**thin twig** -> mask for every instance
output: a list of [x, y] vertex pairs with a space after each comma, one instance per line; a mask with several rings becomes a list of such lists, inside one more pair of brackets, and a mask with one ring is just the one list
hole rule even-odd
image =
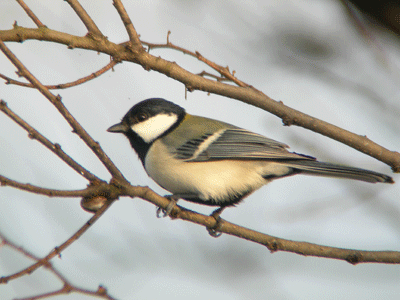
[[102, 180], [96, 176], [83, 167], [62, 150], [60, 145], [56, 143], [54, 144], [41, 134], [35, 129], [16, 114], [8, 107], [6, 102], [0, 99], [0, 111], [2, 111], [24, 129], [28, 132], [30, 138], [38, 141], [55, 154], [74, 170], [80, 175], [84, 177], [90, 181], [96, 181], [100, 182]]
[[143, 50], [142, 44], [130, 18], [125, 9], [121, 1], [119, 0], [114, 0], [113, 3], [121, 18], [128, 34], [131, 43], [132, 48], [136, 50], [137, 51]]
[[366, 25], [362, 20], [362, 16], [356, 10], [354, 4], [350, 4], [349, 1], [343, 0], [339, 0], [345, 8], [350, 17], [350, 21], [352, 21], [355, 27], [359, 32], [362, 37], [366, 40], [380, 60], [384, 62], [388, 66], [389, 64], [388, 57], [385, 50], [379, 42], [372, 33], [374, 31], [368, 29]]
[[37, 27], [41, 28], [42, 27], [46, 27], [37, 17], [29, 7], [25, 4], [23, 0], [16, 0], [25, 11], [27, 14], [37, 26]]
[[70, 294], [74, 292], [79, 294], [92, 296], [110, 300], [117, 300], [107, 294], [107, 290], [102, 286], [101, 285], [99, 286], [97, 291], [91, 291], [84, 289], [79, 288], [74, 286], [70, 284], [63, 284], [65, 285], [61, 288], [59, 290], [47, 293], [34, 296], [30, 296], [25, 298], [17, 298], [13, 300], [37, 300], [51, 297], [59, 295], [66, 295]]
[[[112, 68], [117, 64], [119, 63], [119, 62], [115, 60], [110, 60], [112, 61], [99, 70], [89, 75], [79, 79], [72, 82], [62, 84], [52, 85], [45, 85], [46, 88], [51, 90], [54, 89], [64, 89], [76, 86], [84, 83], [96, 78]], [[32, 84], [19, 81], [13, 79], [6, 76], [2, 74], [0, 74], [0, 78], [2, 78], [6, 80], [6, 84], [12, 84], [31, 88], [35, 88]]]
[[231, 73], [229, 69], [229, 67], [223, 67], [209, 60], [204, 57], [198, 52], [196, 50], [196, 57], [201, 61], [202, 61], [217, 71], [222, 75], [234, 82], [239, 86], [242, 87], [250, 87], [255, 90], [257, 90], [255, 88], [241, 81], [234, 76], [234, 71]]
[[113, 201], [110, 201], [107, 203], [95, 213], [93, 217], [73, 235], [69, 239], [59, 246], [55, 248], [45, 257], [41, 259], [34, 264], [23, 270], [8, 276], [0, 277], [0, 284], [4, 284], [11, 280], [21, 277], [21, 276], [30, 274], [42, 266], [47, 264], [50, 260], [56, 256], [60, 256], [61, 252], [64, 250], [87, 231], [100, 217], [111, 205]]
[[[47, 297], [74, 292], [81, 294], [89, 295], [111, 300], [115, 300], [114, 298], [108, 295], [107, 291], [104, 287], [100, 285], [96, 291], [92, 291], [85, 289], [80, 288], [75, 286], [68, 281], [60, 272], [56, 270], [51, 262], [49, 260], [45, 264], [46, 268], [51, 272], [64, 284], [62, 288], [56, 291], [51, 292], [34, 296], [31, 296], [27, 298], [18, 298], [14, 300], [24, 300], [43, 299]], [[9, 240], [0, 232], [0, 246], [6, 246], [37, 262], [41, 261], [42, 259], [25, 249], [13, 243]]]
[[114, 198], [118, 197], [118, 192], [110, 185], [104, 182], [91, 185], [84, 189], [80, 190], [60, 190], [45, 188], [26, 183], [23, 183], [13, 180], [2, 175], [0, 175], [0, 186], [10, 186], [21, 190], [51, 197], [92, 197], [98, 195], [102, 195], [108, 198]]
[[63, 104], [59, 95], [55, 96], [35, 78], [19, 60], [8, 48], [0, 38], [0, 48], [7, 57], [16, 67], [20, 76], [23, 76], [41, 92], [58, 110], [61, 114], [67, 121], [73, 129], [79, 136], [95, 154], [112, 175], [117, 178], [124, 179], [123, 175], [119, 170], [112, 162], [97, 142], [93, 140], [87, 132], [71, 114]]
[[89, 32], [90, 34], [99, 36], [103, 36], [103, 35], [95, 23], [87, 13], [85, 10], [77, 0], [65, 0], [72, 8], [84, 24]]
[[[215, 79], [216, 81], [221, 82], [231, 81], [231, 80], [225, 77], [219, 76], [217, 76], [208, 72], [204, 71], [201, 72], [196, 74], [196, 75], [204, 77], [207, 76]], [[1, 77], [2, 77], [1, 73], [0, 76]]]
[[142, 41], [144, 45], [148, 46], [148, 52], [152, 49], [160, 48], [164, 48], [173, 49], [196, 58], [209, 66], [218, 72], [223, 76], [233, 82], [242, 87], [249, 87], [251, 86], [241, 81], [234, 76], [234, 72], [230, 72], [228, 67], [223, 67], [209, 60], [204, 57], [198, 52], [193, 52], [189, 50], [183, 48], [174, 44], [169, 41], [169, 37], [172, 32], [168, 31], [167, 38], [167, 44], [155, 44]]

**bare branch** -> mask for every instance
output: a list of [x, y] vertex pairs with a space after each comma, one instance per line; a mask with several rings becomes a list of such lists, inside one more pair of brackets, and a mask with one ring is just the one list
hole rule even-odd
[[159, 57], [153, 56], [146, 52], [134, 53], [126, 49], [123, 45], [119, 45], [106, 41], [103, 43], [98, 43], [85, 37], [78, 37], [48, 29], [30, 29], [17, 27], [11, 30], [0, 31], [0, 36], [3, 40], [19, 42], [28, 39], [45, 40], [60, 43], [78, 48], [88, 49], [101, 52], [106, 53], [120, 60], [130, 61], [142, 65], [145, 69], [157, 71], [183, 83], [190, 90], [199, 90], [217, 94], [245, 102], [265, 110], [281, 118], [285, 125], [296, 125], [313, 131], [334, 139], [379, 160], [391, 166], [394, 172], [400, 172], [400, 153], [395, 151], [391, 151], [375, 143], [364, 136], [355, 134], [286, 106], [280, 101], [276, 101], [253, 88], [247, 87], [239, 87], [209, 79], [193, 74], [177, 65], [176, 63], [167, 61]]
[[99, 195], [106, 196], [108, 200], [109, 198], [116, 199], [119, 195], [119, 191], [115, 189], [115, 187], [104, 182], [99, 183], [95, 183], [82, 190], [70, 190], [72, 191], [50, 189], [48, 188], [44, 188], [29, 184], [21, 183], [17, 181], [8, 178], [0, 174], [0, 186], [10, 186], [22, 190], [51, 197], [93, 197]]
[[37, 27], [41, 28], [42, 27], [46, 27], [37, 17], [32, 11], [24, 2], [23, 0], [16, 0], [25, 11], [32, 20], [37, 26]]
[[[13, 30], [5, 31], [0, 31], [0, 37], [5, 40], [19, 42], [28, 39], [46, 40], [64, 44], [71, 48], [80, 48], [107, 53], [118, 61], [125, 60], [139, 64], [148, 70], [155, 70], [181, 82], [190, 90], [196, 89], [211, 92], [243, 101], [262, 108], [281, 117], [285, 125], [298, 125], [331, 137], [391, 165], [394, 171], [400, 171], [400, 153], [392, 152], [372, 142], [365, 137], [354, 134], [285, 106], [282, 102], [275, 101], [247, 84], [240, 81], [228, 69], [210, 61], [197, 52], [192, 52], [169, 43], [169, 33], [164, 48], [172, 48], [193, 56], [202, 61], [239, 86], [225, 84], [216, 78], [212, 80], [191, 73], [180, 67], [175, 63], [154, 56], [142, 50], [141, 43], [133, 25], [120, 0], [114, 0], [114, 4], [127, 30], [130, 40], [130, 48], [124, 44], [118, 45], [110, 42], [105, 39], [97, 40], [87, 37], [78, 37], [44, 28], [40, 30], [23, 28], [15, 26]], [[169, 200], [156, 194], [148, 188], [131, 186], [115, 167], [100, 147], [86, 132], [67, 110], [62, 103], [60, 98], [53, 95], [34, 77], [0, 40], [0, 48], [19, 70], [19, 74], [26, 77], [28, 81], [53, 103], [75, 131], [101, 160], [113, 176], [113, 185], [103, 184], [80, 191], [69, 191], [73, 193], [82, 192], [81, 196], [89, 190], [95, 195], [100, 191], [107, 196], [108, 201], [85, 226], [59, 247], [50, 252], [48, 256], [22, 271], [6, 277], [0, 278], [0, 283], [28, 274], [43, 265], [48, 264], [50, 259], [57, 255], [77, 238], [108, 208], [112, 201], [122, 194], [132, 197], [140, 197], [160, 207], [167, 208]], [[390, 251], [362, 251], [322, 246], [313, 244], [282, 239], [264, 234], [221, 220], [217, 222], [214, 217], [205, 216], [185, 209], [177, 205], [172, 210], [171, 217], [189, 221], [210, 228], [217, 227], [219, 231], [261, 244], [273, 252], [280, 251], [286, 251], [308, 256], [324, 257], [343, 260], [353, 264], [365, 262], [372, 262], [400, 264], [400, 252]], [[0, 184], [9, 185], [29, 191], [39, 191], [50, 196], [54, 196], [54, 190], [42, 189], [34, 186], [13, 181], [0, 175]], [[89, 22], [93, 22], [84, 10], [80, 16], [90, 33], [101, 34], [101, 32], [96, 33]], [[52, 293], [63, 293], [71, 291], [71, 287], [66, 283], [64, 288]], [[69, 0], [70, 6], [77, 6], [77, 1]], [[67, 191], [58, 191], [61, 195]], [[83, 20], [87, 16], [89, 20]]]
[[[204, 77], [207, 76], [212, 78], [219, 82], [222, 82], [229, 81], [231, 80], [225, 77], [219, 76], [217, 76], [215, 75], [205, 71], [203, 71], [197, 74], [196, 75]], [[1, 77], [2, 77], [1, 73], [0, 76]]]
[[218, 72], [224, 77], [242, 87], [249, 87], [251, 86], [241, 81], [234, 76], [234, 72], [230, 72], [228, 67], [223, 67], [209, 60], [204, 57], [198, 52], [193, 52], [189, 50], [183, 48], [174, 44], [169, 41], [169, 37], [172, 32], [168, 31], [167, 38], [167, 44], [154, 44], [142, 41], [144, 45], [148, 46], [148, 52], [152, 49], [162, 48], [173, 49], [196, 58], [209, 66]]
[[58, 110], [61, 114], [67, 121], [74, 130], [94, 153], [113, 176], [114, 177], [124, 179], [122, 174], [105, 153], [97, 142], [93, 140], [89, 134], [85, 130], [70, 113], [67, 109], [63, 104], [59, 95], [55, 96], [34, 77], [18, 59], [6, 46], [0, 38], [0, 48], [3, 52], [8, 58], [17, 68], [19, 72], [19, 75], [23, 76], [41, 92]]
[[19, 125], [27, 131], [31, 139], [36, 139], [47, 148], [54, 153], [68, 165], [73, 169], [80, 175], [83, 176], [90, 181], [101, 181], [101, 179], [96, 176], [83, 167], [74, 160], [67, 154], [62, 150], [60, 145], [56, 143], [54, 144], [36, 130], [16, 114], [8, 107], [6, 102], [0, 99], [0, 110], [2, 111]]
[[103, 36], [103, 35], [95, 23], [80, 4], [77, 0], [65, 0], [73, 9], [82, 21], [86, 27], [90, 34], [99, 36]]
[[[226, 221], [221, 219], [217, 222], [215, 218], [211, 216], [207, 216], [191, 211], [180, 206], [176, 205], [171, 212], [171, 218], [177, 218], [205, 226], [207, 228], [214, 228], [217, 226], [219, 232], [225, 233], [231, 235], [257, 243], [267, 247], [272, 252], [282, 251], [295, 253], [305, 256], [313, 256], [343, 260], [354, 265], [360, 263], [377, 263], [400, 264], [400, 252], [394, 251], [370, 251], [346, 249], [325, 246], [304, 242], [293, 241], [279, 238], [258, 232]], [[160, 207], [166, 209], [170, 201], [167, 199], [158, 195], [146, 187], [125, 186], [126, 196], [139, 197]]]
[[[107, 291], [104, 287], [100, 285], [96, 291], [90, 291], [86, 289], [79, 288], [71, 284], [60, 272], [56, 270], [52, 264], [48, 261], [45, 265], [47, 269], [51, 271], [58, 279], [64, 283], [63, 287], [56, 291], [35, 296], [27, 298], [21, 298], [18, 300], [31, 299], [41, 299], [55, 295], [66, 294], [73, 292], [82, 294], [89, 295], [111, 300], [114, 300], [114, 298], [108, 295]], [[27, 257], [37, 262], [41, 262], [41, 259], [23, 248], [18, 246], [10, 241], [0, 232], [0, 237], [1, 241], [0, 246], [7, 246]]]
[[38, 261], [34, 264], [27, 268], [23, 270], [8, 276], [0, 277], [0, 284], [4, 284], [11, 280], [21, 277], [21, 276], [28, 275], [42, 266], [48, 264], [50, 260], [56, 256], [60, 256], [62, 251], [64, 250], [87, 231], [101, 216], [111, 205], [113, 201], [111, 200], [98, 210], [93, 217], [72, 236], [65, 242], [58, 247], [54, 248], [46, 257]]
[[101, 298], [111, 300], [117, 300], [107, 294], [107, 290], [102, 286], [101, 285], [99, 286], [97, 291], [91, 291], [84, 289], [79, 288], [74, 286], [70, 284], [64, 283], [63, 287], [56, 291], [34, 296], [30, 296], [26, 298], [17, 298], [13, 300], [35, 300], [47, 298], [59, 295], [66, 295], [74, 292], [77, 293]]
[[131, 43], [133, 48], [137, 51], [139, 51], [143, 50], [143, 48], [141, 42], [137, 33], [132, 23], [130, 18], [125, 9], [121, 1], [119, 0], [113, 0], [113, 4], [118, 12], [124, 25], [125, 26]]
[[[371, 251], [344, 249], [318, 245], [310, 243], [293, 241], [282, 239], [239, 226], [221, 219], [217, 222], [214, 217], [206, 216], [186, 209], [176, 205], [171, 212], [171, 217], [188, 221], [205, 226], [207, 228], [213, 228], [217, 226], [219, 232], [225, 233], [257, 243], [265, 246], [272, 252], [280, 251], [291, 252], [306, 256], [313, 256], [337, 259], [346, 261], [352, 264], [364, 263], [368, 262], [383, 263], [400, 264], [400, 252], [392, 251]], [[101, 193], [107, 195], [111, 199], [116, 199], [119, 195], [124, 195], [132, 197], [139, 197], [161, 208], [167, 208], [170, 200], [160, 196], [147, 187], [132, 186], [123, 182], [115, 182], [116, 186], [111, 186], [106, 184], [80, 191], [57, 191], [39, 188], [26, 184], [16, 183], [0, 175], [0, 182], [5, 184], [10, 185], [27, 190], [33, 189], [37, 190], [40, 189], [41, 194], [52, 196], [82, 196], [98, 194], [100, 189], [105, 190]]]
[[[96, 78], [111, 69], [117, 64], [119, 63], [119, 62], [115, 60], [111, 60], [108, 64], [99, 70], [89, 75], [69, 83], [53, 85], [45, 85], [46, 88], [51, 90], [52, 89], [64, 89], [76, 86], [84, 83]], [[21, 82], [8, 77], [2, 74], [0, 74], [0, 78], [2, 78], [6, 80], [6, 84], [12, 84], [31, 88], [35, 88], [32, 84], [28, 83]]]

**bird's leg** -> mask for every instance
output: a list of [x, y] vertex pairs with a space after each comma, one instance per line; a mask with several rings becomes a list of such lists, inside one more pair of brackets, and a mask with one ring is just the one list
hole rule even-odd
[[215, 219], [216, 223], [214, 226], [210, 227], [206, 227], [207, 230], [210, 235], [211, 236], [216, 238], [222, 235], [222, 232], [219, 231], [221, 224], [221, 218], [220, 216], [225, 207], [221, 207], [215, 210], [214, 210], [210, 216], [211, 217], [212, 217]]

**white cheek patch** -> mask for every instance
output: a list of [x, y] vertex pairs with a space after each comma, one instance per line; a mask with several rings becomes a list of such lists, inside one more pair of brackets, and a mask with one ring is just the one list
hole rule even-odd
[[147, 144], [152, 142], [168, 130], [172, 126], [177, 122], [178, 116], [174, 114], [159, 114], [139, 123], [137, 123], [131, 126], [131, 129], [141, 137]]

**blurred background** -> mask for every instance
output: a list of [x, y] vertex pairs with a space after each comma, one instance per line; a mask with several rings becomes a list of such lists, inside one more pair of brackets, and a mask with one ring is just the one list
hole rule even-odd
[[[397, 1], [381, 10], [333, 0], [233, 1], [167, 1], [123, 1], [128, 13], [142, 40], [155, 43], [164, 43], [169, 29], [171, 42], [193, 51], [198, 51], [207, 58], [236, 72], [238, 78], [289, 106], [370, 139], [391, 150], [400, 150], [400, 51], [398, 27], [389, 29], [374, 16], [384, 16], [398, 26], [400, 16]], [[125, 137], [105, 132], [107, 128], [119, 121], [132, 105], [146, 98], [163, 97], [184, 107], [189, 113], [220, 119], [290, 145], [292, 151], [314, 156], [321, 160], [356, 166], [392, 175], [397, 183], [393, 185], [374, 184], [338, 179], [297, 176], [276, 181], [256, 192], [235, 208], [226, 209], [221, 217], [231, 222], [278, 237], [337, 247], [367, 250], [400, 250], [400, 176], [392, 173], [388, 166], [349, 147], [302, 128], [283, 126], [280, 119], [264, 111], [234, 100], [198, 91], [186, 94], [182, 84], [154, 71], [147, 72], [140, 66], [125, 62], [100, 77], [79, 86], [53, 92], [61, 95], [67, 108], [103, 148], [133, 185], [147, 185], [162, 195], [167, 194], [147, 176]], [[301, 256], [282, 252], [271, 254], [262, 246], [226, 235], [214, 240], [203, 227], [177, 220], [157, 219], [154, 206], [139, 199], [122, 198], [113, 205], [99, 221], [51, 263], [73, 284], [95, 291], [100, 283], [117, 299], [325, 299], [397, 299], [400, 292], [399, 266], [372, 264], [353, 266], [342, 261]], [[92, 215], [80, 209], [79, 199], [49, 198], [26, 193], [9, 187], [0, 187], [0, 231], [13, 242], [42, 257], [75, 233]], [[87, 182], [36, 141], [30, 140], [25, 131], [4, 115], [0, 113], [0, 174], [15, 180], [49, 188], [73, 190], [85, 188]], [[0, 84], [0, 97], [18, 114], [53, 142], [59, 143], [68, 154], [104, 180], [110, 180], [109, 174], [48, 101], [36, 90]], [[109, 62], [109, 56], [46, 42], [26, 41], [21, 44], [11, 43], [6, 44], [43, 84], [58, 84], [75, 80], [98, 70]], [[52, 29], [82, 36], [86, 34], [85, 27], [65, 1], [26, 1], [28, 5], [43, 23]], [[42, 267], [32, 274], [0, 286], [0, 299], [8, 299], [32, 296], [60, 288], [63, 284]], [[126, 31], [111, 1], [79, 1], [110, 41], [119, 43], [128, 40]], [[36, 27], [15, 0], [0, 2], [0, 30], [10, 29], [16, 20], [19, 26]], [[0, 251], [0, 276], [5, 276], [27, 267], [33, 262], [5, 246]], [[188, 56], [175, 51], [159, 49], [150, 53], [176, 63], [194, 73], [210, 69]], [[0, 54], [0, 73], [18, 80], [14, 66]], [[181, 201], [180, 205], [208, 215], [213, 209]], [[90, 299], [75, 294], [51, 299]]]

